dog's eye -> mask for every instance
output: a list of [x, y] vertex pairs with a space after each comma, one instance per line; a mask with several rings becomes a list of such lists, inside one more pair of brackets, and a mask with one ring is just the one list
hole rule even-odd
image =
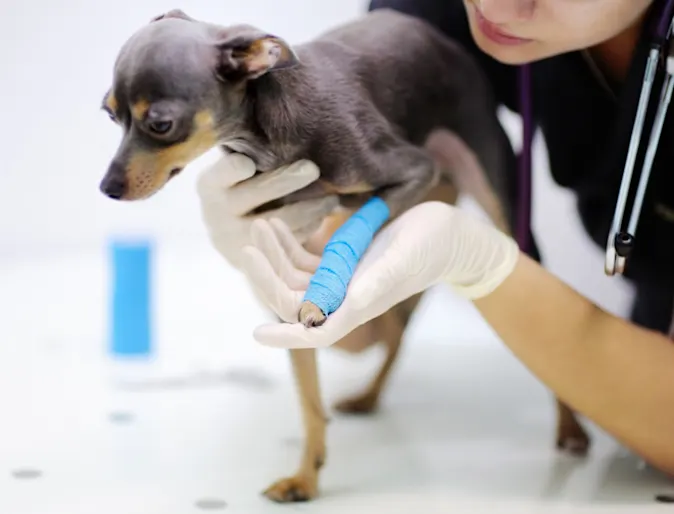
[[172, 121], [153, 121], [148, 124], [149, 129], [153, 132], [160, 135], [166, 134], [172, 127]]

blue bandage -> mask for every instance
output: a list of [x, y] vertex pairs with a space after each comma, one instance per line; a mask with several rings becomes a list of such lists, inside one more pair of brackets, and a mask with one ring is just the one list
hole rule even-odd
[[358, 263], [369, 246], [375, 234], [387, 220], [390, 214], [389, 208], [382, 199], [374, 197], [345, 222], [334, 234], [325, 247], [320, 265], [311, 280], [303, 300], [312, 302], [327, 316], [337, 310], [344, 300], [347, 288]]

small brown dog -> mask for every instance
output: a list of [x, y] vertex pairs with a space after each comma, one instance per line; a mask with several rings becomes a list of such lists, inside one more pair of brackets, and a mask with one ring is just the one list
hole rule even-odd
[[[375, 193], [387, 202], [392, 219], [419, 202], [433, 198], [453, 205], [459, 192], [473, 196], [500, 229], [508, 232], [513, 223], [514, 154], [496, 115], [496, 108], [484, 76], [469, 55], [428, 23], [390, 10], [377, 10], [293, 49], [283, 39], [247, 25], [224, 27], [196, 20], [177, 9], [157, 18], [134, 34], [121, 50], [115, 64], [113, 85], [106, 95], [102, 106], [123, 129], [123, 139], [101, 183], [101, 191], [117, 200], [138, 200], [151, 197], [193, 160], [214, 147], [250, 156], [261, 174], [304, 158], [316, 163], [322, 175], [317, 182], [281, 200], [285, 203], [337, 193], [346, 207], [357, 208]], [[301, 400], [306, 436], [304, 453], [298, 473], [267, 488], [267, 497], [280, 502], [304, 501], [317, 496], [319, 471], [325, 460], [325, 414], [322, 406], [314, 350], [290, 351]], [[382, 341], [388, 348], [387, 358], [371, 385], [361, 396], [340, 403], [337, 407], [341, 412], [366, 413], [375, 409], [385, 382], [394, 363], [405, 327], [420, 298], [418, 294], [353, 332], [336, 346], [355, 351]], [[572, 412], [559, 401], [558, 445], [580, 452], [587, 450], [588, 438]], [[335, 217], [326, 224], [320, 238], [324, 244], [344, 218]], [[467, 152], [475, 157], [475, 166], [465, 166]]]

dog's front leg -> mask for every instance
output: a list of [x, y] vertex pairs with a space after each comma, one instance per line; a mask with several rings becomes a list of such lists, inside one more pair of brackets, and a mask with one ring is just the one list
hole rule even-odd
[[326, 418], [322, 402], [317, 370], [316, 351], [312, 349], [303, 349], [299, 350], [289, 350], [301, 406], [305, 435], [304, 450], [299, 468], [295, 475], [280, 480], [273, 484], [264, 492], [265, 496], [274, 501], [283, 503], [305, 501], [311, 500], [317, 496], [319, 472], [324, 463], [326, 451], [325, 444]]
[[[438, 182], [440, 174], [433, 160], [423, 149], [407, 143], [398, 141], [385, 151], [372, 151], [369, 157], [371, 176], [362, 181], [376, 195], [367, 201], [333, 236], [324, 250], [321, 262], [311, 281], [298, 315], [299, 321], [307, 327], [321, 326], [330, 314], [336, 310], [344, 300], [346, 289], [354, 271], [372, 239], [383, 225], [422, 200]], [[332, 247], [328, 253], [327, 246]]]

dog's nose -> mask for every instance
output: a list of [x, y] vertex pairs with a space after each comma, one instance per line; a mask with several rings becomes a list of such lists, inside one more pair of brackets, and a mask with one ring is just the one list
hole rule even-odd
[[122, 198], [126, 192], [127, 188], [127, 182], [122, 174], [113, 173], [106, 176], [101, 182], [100, 187], [101, 192], [110, 198], [118, 200]]

